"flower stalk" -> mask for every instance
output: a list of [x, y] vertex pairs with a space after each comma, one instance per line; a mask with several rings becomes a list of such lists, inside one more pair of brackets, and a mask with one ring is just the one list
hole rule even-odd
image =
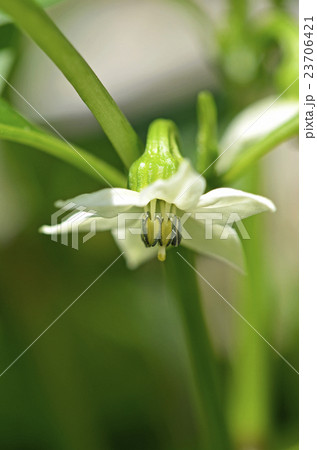
[[[176, 252], [172, 252], [166, 261], [166, 277], [177, 304], [177, 308], [182, 319], [188, 350], [192, 365], [192, 369], [196, 384], [196, 388], [199, 401], [203, 414], [202, 432], [204, 444], [204, 448], [209, 449], [214, 448], [218, 450], [228, 450], [232, 449], [224, 415], [224, 409], [221, 403], [218, 375], [216, 370], [217, 364], [211, 347], [207, 329], [200, 301], [200, 295], [196, 277], [194, 271], [184, 263]], [[189, 250], [182, 249], [181, 254], [188, 261], [192, 262], [192, 256]]]

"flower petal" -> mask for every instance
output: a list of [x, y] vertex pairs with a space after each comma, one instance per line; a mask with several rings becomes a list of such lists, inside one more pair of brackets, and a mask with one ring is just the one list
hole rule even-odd
[[251, 105], [241, 112], [229, 125], [222, 138], [219, 145], [221, 155], [215, 164], [218, 172], [221, 174], [227, 171], [234, 163], [236, 159], [248, 146], [264, 136], [270, 133], [288, 121], [298, 113], [298, 102], [291, 100], [280, 99], [276, 101], [275, 97], [267, 97]]
[[93, 226], [95, 231], [102, 231], [111, 229], [117, 225], [117, 218], [106, 219], [104, 218], [94, 216], [94, 214], [82, 211], [71, 215], [65, 220], [59, 224], [48, 226], [50, 225], [43, 225], [39, 230], [42, 234], [55, 235], [63, 233], [68, 233], [76, 230], [79, 232], [89, 232]]
[[180, 165], [178, 171], [174, 175], [167, 179], [158, 180], [148, 186], [140, 192], [140, 197], [143, 204], [146, 205], [151, 199], [161, 199], [166, 201], [166, 202], [175, 204], [179, 209], [184, 210], [195, 206], [205, 189], [206, 182], [204, 178], [195, 171], [188, 160], [184, 160]]
[[129, 210], [134, 206], [144, 206], [140, 198], [140, 193], [131, 190], [119, 188], [107, 188], [91, 193], [83, 194], [71, 199], [64, 201], [57, 201], [55, 205], [59, 208], [63, 208], [70, 209], [69, 205], [73, 203], [72, 209], [80, 208], [85, 207], [83, 208], [92, 209], [99, 216], [108, 218], [110, 217], [114, 217], [119, 213]]
[[[125, 239], [119, 239], [120, 233], [118, 237], [119, 230], [115, 228], [111, 231], [116, 243], [121, 251], [124, 252], [124, 256], [126, 261], [127, 267], [130, 269], [135, 269], [147, 261], [157, 256], [158, 248], [156, 247], [146, 248], [144, 244], [141, 239], [140, 234], [134, 234], [130, 232], [128, 228], [125, 229]], [[133, 228], [133, 224], [131, 224], [131, 228]]]
[[185, 160], [181, 164], [176, 174], [169, 178], [164, 180], [158, 180], [148, 186], [140, 192], [120, 188], [104, 189], [88, 194], [83, 194], [71, 199], [63, 201], [57, 201], [55, 205], [59, 208], [70, 209], [84, 208], [91, 209], [96, 215], [107, 218], [114, 217], [119, 213], [127, 211], [137, 212], [149, 203], [152, 199], [161, 199], [174, 204], [180, 209], [184, 210], [188, 208], [196, 205], [205, 188], [205, 179], [192, 169], [191, 164]]
[[231, 188], [221, 188], [212, 190], [201, 196], [197, 206], [193, 211], [194, 214], [198, 212], [214, 213], [221, 213], [223, 217], [215, 222], [224, 224], [228, 222], [229, 216], [233, 213], [241, 219], [266, 211], [275, 212], [276, 208], [272, 201], [264, 197], [239, 190]]
[[243, 250], [241, 242], [235, 230], [231, 229], [227, 239], [220, 239], [224, 228], [222, 225], [213, 225], [212, 232], [212, 239], [207, 239], [205, 235], [205, 228], [203, 224], [191, 218], [186, 221], [184, 226], [192, 238], [193, 239], [183, 239], [181, 242], [182, 245], [198, 253], [219, 259], [231, 265], [242, 272], [245, 272], [245, 263]]

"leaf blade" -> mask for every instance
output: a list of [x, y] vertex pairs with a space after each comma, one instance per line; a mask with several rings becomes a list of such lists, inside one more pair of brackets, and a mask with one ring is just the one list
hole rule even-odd
[[142, 145], [136, 133], [107, 90], [87, 63], [40, 6], [31, 0], [0, 0], [0, 8], [13, 18], [17, 26], [32, 38], [35, 42], [57, 66], [72, 85], [94, 115], [127, 168], [139, 157]]
[[74, 145], [48, 134], [29, 122], [12, 108], [9, 104], [0, 98], [0, 139], [30, 146], [60, 159], [78, 168], [99, 181], [102, 180], [111, 186], [126, 187], [126, 179], [124, 175], [115, 168], [86, 151]]

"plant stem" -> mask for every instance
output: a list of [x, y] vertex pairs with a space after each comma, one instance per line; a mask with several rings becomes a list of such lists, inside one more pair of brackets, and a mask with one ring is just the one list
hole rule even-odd
[[41, 7], [31, 0], [0, 0], [0, 8], [6, 13], [11, 16], [17, 26], [24, 30], [51, 59], [62, 72], [76, 90], [98, 121], [125, 165], [128, 169], [140, 153], [141, 145], [138, 136], [126, 118], [101, 82], [87, 63], [57, 27]]
[[[254, 330], [247, 326], [243, 321], [237, 320], [235, 331], [235, 342], [233, 343], [232, 364], [228, 388], [228, 416], [234, 441], [242, 448], [252, 448], [262, 450], [272, 447], [272, 418], [273, 414], [272, 393], [272, 369], [270, 361], [271, 354], [267, 347], [262, 340], [255, 337]], [[242, 279], [236, 289], [236, 299], [240, 313], [251, 322], [253, 327], [261, 332], [272, 343], [272, 330], [271, 319], [276, 307], [276, 299], [278, 295], [270, 281], [274, 278], [274, 270], [265, 256], [268, 237], [265, 237], [265, 224], [254, 217], [248, 221], [248, 231], [253, 239], [243, 241], [249, 276]], [[243, 188], [251, 192], [256, 192], [262, 184], [261, 176], [258, 166], [248, 173], [248, 179]]]
[[299, 119], [298, 115], [297, 115], [269, 134], [259, 141], [249, 147], [240, 155], [238, 155], [236, 159], [226, 173], [222, 175], [222, 181], [226, 184], [230, 184], [236, 180], [239, 176], [252, 167], [257, 160], [269, 152], [282, 142], [294, 136], [298, 135]]
[[[204, 420], [203, 431], [206, 445], [205, 449], [229, 450], [231, 447], [228, 433], [224, 417], [224, 409], [220, 399], [220, 393], [218, 387], [217, 369], [215, 358], [212, 351], [200, 301], [200, 296], [195, 272], [182, 260], [175, 250], [169, 253], [165, 263], [167, 279], [173, 293], [178, 309], [183, 320], [183, 325], [193, 372], [196, 382], [196, 387], [201, 407], [204, 414]], [[193, 263], [191, 254], [188, 250], [182, 249], [181, 252], [183, 257], [192, 264]]]
[[214, 171], [213, 161], [218, 157], [217, 122], [217, 108], [212, 94], [208, 91], [203, 91], [198, 94], [197, 103], [198, 133], [197, 136], [197, 154], [196, 169], [201, 173], [210, 167]]
[[66, 143], [59, 139], [49, 135], [36, 129], [20, 128], [0, 123], [0, 139], [16, 142], [36, 148], [56, 157], [71, 164], [99, 181], [104, 182], [110, 186], [126, 187], [127, 183], [126, 178], [122, 173], [104, 161], [84, 150]]

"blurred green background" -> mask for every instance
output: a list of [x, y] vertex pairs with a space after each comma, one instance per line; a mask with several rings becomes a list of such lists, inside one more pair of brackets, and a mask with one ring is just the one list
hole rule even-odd
[[[0, 448], [7, 450], [67, 449], [156, 450], [200, 450], [199, 410], [180, 319], [165, 281], [162, 264], [154, 260], [134, 271], [127, 270], [121, 257], [46, 334], [42, 336], [0, 379]], [[202, 89], [209, 88], [214, 94], [218, 108], [220, 133], [237, 113], [250, 104], [269, 95], [278, 96], [297, 76], [297, 2], [277, 0], [254, 2], [240, 1], [131, 0], [109, 1], [67, 0], [50, 8], [49, 13], [91, 65], [143, 138], [151, 120], [159, 116], [174, 119], [180, 130], [183, 153], [195, 161], [196, 95]], [[49, 223], [54, 201], [103, 188], [99, 184], [70, 166], [24, 146], [0, 141], [0, 156], [0, 324], [1, 372], [72, 302], [120, 254], [109, 233], [100, 233], [76, 250], [53, 241], [36, 231], [44, 223]], [[244, 242], [250, 276], [244, 277], [220, 262], [197, 256], [197, 270], [293, 365], [298, 368], [298, 314], [297, 219], [298, 161], [297, 144], [296, 140], [284, 144], [267, 156], [235, 186], [271, 198], [277, 206], [277, 214], [252, 217], [244, 222], [252, 239]], [[221, 393], [224, 409], [236, 447], [240, 450], [295, 450], [298, 440], [298, 376], [219, 296], [200, 280], [205, 315], [222, 380]], [[33, 106], [67, 138], [120, 167], [117, 157], [89, 112], [68, 83], [41, 51], [10, 24], [0, 26], [0, 71]], [[2, 82], [3, 95], [27, 117], [43, 125], [32, 109]], [[296, 83], [284, 96], [296, 99], [298, 87]]]

